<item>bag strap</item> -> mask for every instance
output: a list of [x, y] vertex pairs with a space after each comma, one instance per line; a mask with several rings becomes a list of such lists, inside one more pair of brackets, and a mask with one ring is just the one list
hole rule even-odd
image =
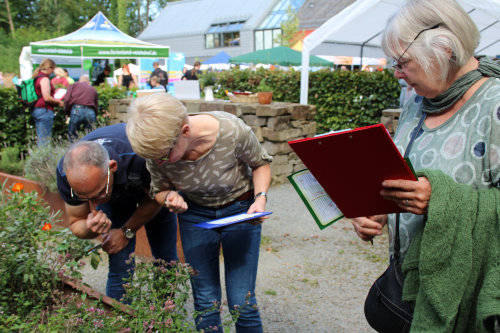
[[[401, 268], [401, 264], [400, 241], [399, 228], [400, 222], [400, 213], [397, 213], [396, 216], [395, 234], [394, 241], [394, 256], [397, 266]], [[427, 113], [423, 113], [416, 127], [414, 128], [413, 133], [407, 146], [404, 154], [404, 158], [407, 158], [410, 153], [412, 147], [415, 140], [416, 139], [425, 119], [426, 119]], [[422, 112], [422, 103], [420, 109]]]

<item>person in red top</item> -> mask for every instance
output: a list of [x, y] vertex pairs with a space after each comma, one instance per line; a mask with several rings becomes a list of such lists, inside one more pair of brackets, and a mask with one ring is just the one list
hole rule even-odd
[[67, 75], [63, 68], [57, 66], [54, 70], [55, 77], [50, 80], [52, 81], [50, 81], [52, 85], [56, 89], [61, 88], [65, 89], [69, 86], [69, 82], [67, 78]]
[[98, 109], [98, 95], [96, 90], [91, 84], [89, 77], [86, 75], [82, 75], [77, 83], [71, 84], [68, 88], [64, 99], [65, 111], [68, 116], [70, 116], [70, 120], [68, 125], [69, 139], [72, 141], [77, 138], [77, 132], [82, 124], [87, 133], [93, 130], [94, 125], [96, 121], [96, 112]]
[[34, 108], [31, 114], [34, 120], [37, 134], [37, 144], [40, 146], [48, 144], [50, 141], [52, 131], [54, 115], [54, 106], [57, 105], [62, 107], [64, 105], [62, 101], [57, 100], [53, 97], [55, 89], [51, 84], [49, 78], [54, 71], [56, 65], [54, 61], [50, 59], [44, 59], [39, 66], [34, 72], [33, 78], [35, 78], [35, 91], [39, 97], [34, 106]]

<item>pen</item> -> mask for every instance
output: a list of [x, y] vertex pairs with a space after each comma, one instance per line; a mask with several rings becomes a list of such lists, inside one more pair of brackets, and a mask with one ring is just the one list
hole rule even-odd
[[98, 244], [94, 246], [87, 251], [87, 255], [88, 254], [92, 252], [97, 249], [101, 248], [102, 247], [102, 243], [101, 243], [99, 244]]
[[374, 243], [373, 244], [373, 239], [370, 239], [370, 240], [372, 247]]

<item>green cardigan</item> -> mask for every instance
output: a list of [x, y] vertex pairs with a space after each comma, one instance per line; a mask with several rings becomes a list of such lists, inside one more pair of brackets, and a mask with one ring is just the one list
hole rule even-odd
[[468, 185], [458, 184], [451, 178], [440, 171], [423, 170], [417, 174], [428, 178], [431, 184], [432, 190], [426, 224], [422, 231], [414, 236], [403, 264], [403, 270], [406, 274], [403, 299], [413, 303], [415, 309], [411, 332], [493, 332], [493, 315], [500, 315], [500, 189], [494, 188], [477, 190]]

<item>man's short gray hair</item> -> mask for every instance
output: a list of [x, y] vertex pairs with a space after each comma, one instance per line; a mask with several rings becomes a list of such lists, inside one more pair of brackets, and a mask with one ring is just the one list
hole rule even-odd
[[103, 172], [107, 172], [110, 159], [107, 151], [100, 143], [93, 141], [80, 141], [71, 145], [70, 147], [64, 156], [63, 168], [65, 173], [73, 169], [77, 169], [83, 166], [93, 165], [101, 168]]
[[90, 80], [89, 76], [84, 74], [85, 75], [81, 75], [79, 79], [79, 82], [90, 82]]

